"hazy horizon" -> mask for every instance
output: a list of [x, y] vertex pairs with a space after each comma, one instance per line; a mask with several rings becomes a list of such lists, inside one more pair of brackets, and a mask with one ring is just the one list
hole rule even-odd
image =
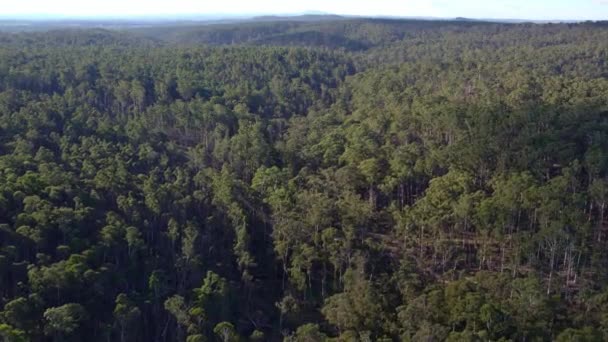
[[510, 0], [498, 2], [490, 2], [479, 0], [462, 0], [458, 1], [436, 0], [419, 1], [407, 0], [346, 1], [342, 0], [332, 1], [311, 0], [304, 3], [287, 3], [276, 0], [263, 0], [254, 2], [239, 0], [209, 3], [204, 1], [188, 0], [163, 1], [159, 0], [136, 0], [132, 1], [108, 0], [104, 1], [94, 0], [83, 1], [65, 0], [46, 1], [40, 0], [24, 0], [0, 6], [0, 18], [31, 19], [89, 19], [170, 18], [222, 18], [249, 17], [263, 15], [292, 15], [309, 13], [320, 14], [331, 14], [351, 16], [452, 18], [459, 17], [475, 18], [547, 20], [608, 20], [608, 0], [534, 0], [530, 1], [520, 0]]

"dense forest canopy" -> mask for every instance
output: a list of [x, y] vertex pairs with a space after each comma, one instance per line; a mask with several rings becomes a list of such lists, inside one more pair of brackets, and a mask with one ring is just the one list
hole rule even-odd
[[0, 34], [0, 336], [6, 341], [529, 341], [602, 341], [608, 338], [608, 26], [604, 23], [556, 24], [508, 24], [465, 21], [338, 19], [333, 20], [265, 21], [237, 24], [137, 28], [125, 30], [90, 29]]

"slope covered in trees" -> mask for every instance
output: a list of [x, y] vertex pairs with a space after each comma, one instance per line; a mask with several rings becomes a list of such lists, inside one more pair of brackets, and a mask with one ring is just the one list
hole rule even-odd
[[7, 341], [411, 341], [600, 341], [608, 339], [608, 212], [608, 27], [601, 23], [545, 25], [343, 19], [334, 21], [274, 22], [118, 31], [82, 30], [0, 34], [0, 335]]

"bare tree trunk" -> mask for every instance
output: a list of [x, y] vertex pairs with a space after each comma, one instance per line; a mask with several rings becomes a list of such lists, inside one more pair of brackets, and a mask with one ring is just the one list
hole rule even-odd
[[505, 247], [504, 243], [502, 244], [501, 245], [501, 260], [500, 273], [502, 274], [504, 270], [504, 266], [505, 252]]
[[551, 290], [551, 286], [554, 269], [554, 265], [555, 253], [556, 248], [555, 245], [552, 245], [551, 249], [550, 266], [550, 270], [547, 288], [547, 295], [550, 295]]
[[598, 224], [598, 235], [597, 239], [598, 243], [601, 243], [602, 238], [602, 234], [604, 222], [605, 208], [605, 202], [602, 202], [600, 206], [600, 216]]

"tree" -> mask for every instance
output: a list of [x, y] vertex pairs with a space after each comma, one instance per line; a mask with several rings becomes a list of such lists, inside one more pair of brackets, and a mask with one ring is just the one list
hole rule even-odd
[[186, 305], [184, 298], [178, 295], [174, 295], [166, 300], [164, 303], [164, 307], [175, 319], [177, 323], [177, 334], [179, 338], [184, 339], [184, 332], [183, 327], [189, 328], [193, 323], [192, 319], [189, 314], [189, 309]]
[[233, 325], [231, 323], [227, 322], [220, 322], [215, 326], [213, 330], [216, 335], [224, 342], [236, 342], [238, 339], [238, 335], [237, 335]]
[[3, 321], [7, 322], [12, 327], [10, 330], [16, 329], [26, 331], [32, 330], [35, 326], [39, 308], [39, 302], [35, 295], [30, 298], [19, 297], [5, 304], [2, 314]]
[[309, 323], [302, 326], [298, 327], [294, 335], [286, 339], [287, 341], [300, 342], [312, 342], [325, 341], [329, 338], [325, 334], [321, 332], [319, 326], [316, 324]]
[[232, 317], [232, 305], [230, 289], [226, 280], [215, 273], [211, 271], [208, 271], [201, 287], [194, 290], [196, 297], [195, 301], [197, 306], [202, 309], [205, 314], [207, 320], [213, 323], [223, 321]]
[[608, 331], [608, 261], [605, 204], [608, 193], [608, 78], [608, 27], [602, 22], [525, 25], [463, 21], [351, 20], [312, 19], [166, 27], [151, 25], [133, 30], [40, 30], [0, 24], [0, 282], [0, 339], [38, 341], [135, 340], [159, 342], [232, 340], [246, 338], [262, 340], [411, 341], [604, 340]]
[[368, 330], [373, 331], [377, 330], [382, 319], [382, 298], [376, 291], [372, 283], [367, 279], [362, 265], [360, 263], [356, 268], [352, 268], [346, 271], [344, 278], [344, 292], [336, 294], [326, 299], [324, 306], [321, 310], [328, 322], [334, 325], [342, 331], [351, 330], [360, 332]]
[[10, 342], [23, 342], [27, 341], [26, 336], [24, 332], [13, 328], [10, 326], [6, 324], [0, 324], [0, 335], [3, 339], [3, 341]]
[[47, 309], [44, 313], [44, 317], [46, 322], [45, 327], [45, 334], [52, 336], [56, 340], [60, 340], [73, 334], [80, 327], [82, 323], [88, 319], [88, 314], [82, 305], [75, 303], [70, 303], [60, 306]]
[[579, 341], [584, 342], [598, 341], [603, 339], [602, 334], [598, 331], [591, 327], [586, 327], [582, 329], [575, 329], [571, 328], [567, 329], [562, 332], [557, 336], [556, 341], [561, 342]]
[[120, 340], [123, 342], [131, 339], [135, 336], [138, 329], [138, 321], [141, 315], [141, 311], [125, 294], [121, 293], [116, 297], [116, 305], [114, 309], [114, 316], [117, 324], [120, 328]]

